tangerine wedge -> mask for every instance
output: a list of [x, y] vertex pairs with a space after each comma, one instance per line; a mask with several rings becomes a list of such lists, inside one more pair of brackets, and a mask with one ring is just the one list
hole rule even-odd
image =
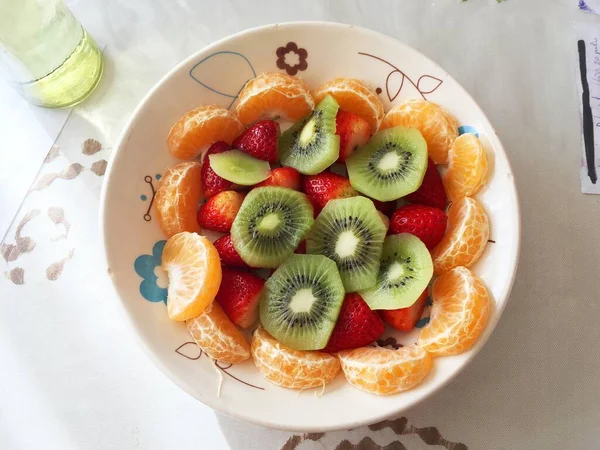
[[428, 156], [437, 164], [447, 164], [449, 151], [454, 141], [458, 135], [458, 125], [454, 117], [447, 111], [435, 103], [424, 100], [412, 99], [393, 108], [386, 114], [381, 126], [382, 129], [398, 126], [403, 126], [418, 129], [426, 140], [428, 148]]
[[313, 94], [315, 101], [317, 104], [329, 94], [338, 102], [341, 110], [351, 112], [360, 116], [368, 121], [373, 131], [378, 129], [384, 117], [384, 108], [382, 102], [374, 91], [362, 81], [354, 78], [335, 78], [328, 81], [315, 90]]
[[465, 197], [452, 203], [448, 212], [448, 223], [446, 233], [442, 239], [432, 251], [432, 256], [434, 267], [434, 274], [439, 275], [459, 266], [470, 267], [477, 261], [483, 252], [488, 242], [490, 231], [489, 219], [482, 205], [476, 199]]
[[294, 389], [307, 389], [323, 386], [335, 378], [340, 371], [340, 363], [337, 358], [326, 353], [315, 351], [298, 351], [285, 346], [280, 343], [260, 326], [254, 333], [251, 344], [251, 351], [256, 367], [270, 382], [283, 387]]
[[488, 169], [488, 165], [486, 153], [479, 139], [473, 134], [468, 133], [460, 136], [454, 141], [449, 153], [449, 164], [447, 172], [444, 174], [443, 181], [446, 192], [450, 201], [455, 201], [467, 196], [472, 196], [478, 191], [485, 181]]
[[170, 130], [167, 140], [168, 149], [172, 155], [180, 159], [187, 160], [195, 159], [214, 142], [223, 141], [229, 144], [244, 131], [244, 127], [236, 115], [226, 109], [213, 105], [203, 105], [188, 112], [177, 121]]
[[490, 306], [489, 294], [483, 283], [475, 274], [465, 267], [457, 267], [442, 275], [435, 281], [432, 290], [433, 303], [429, 324], [421, 330], [418, 340], [418, 345], [428, 352], [436, 356], [451, 355], [462, 353], [472, 348], [485, 328], [489, 316]]
[[344, 375], [349, 383], [353, 386], [364, 391], [378, 395], [389, 395], [410, 389], [420, 384], [430, 371], [432, 364], [432, 356], [417, 345], [411, 345], [395, 350], [377, 347], [363, 347], [338, 353]]
[[250, 358], [250, 346], [243, 334], [228, 317], [218, 303], [213, 302], [197, 317], [186, 321], [187, 328], [197, 345], [210, 357], [216, 360], [232, 364], [240, 363]]
[[168, 273], [169, 283], [167, 297], [167, 307], [169, 318], [176, 321], [183, 321], [199, 316], [213, 301], [219, 289], [222, 275], [219, 255], [215, 247], [206, 237], [193, 233], [183, 232], [169, 238], [163, 249], [162, 260], [162, 267]]
[[185, 162], [168, 169], [160, 181], [155, 196], [154, 207], [158, 223], [162, 231], [168, 238], [182, 232], [200, 232], [200, 227], [196, 218], [196, 212], [202, 196], [201, 187], [201, 164], [196, 162]]
[[280, 117], [290, 120], [294, 122], [308, 115], [314, 109], [315, 104], [308, 87], [301, 79], [280, 73], [262, 73], [247, 83], [239, 94], [236, 109], [239, 118], [244, 124], [248, 125], [261, 119], [274, 119]]

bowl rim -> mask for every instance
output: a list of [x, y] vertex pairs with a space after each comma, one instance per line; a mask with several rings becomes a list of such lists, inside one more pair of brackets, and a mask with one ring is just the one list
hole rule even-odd
[[521, 246], [521, 209], [514, 174], [510, 182], [513, 189], [515, 204], [515, 251], [513, 268], [503, 304], [496, 308], [493, 320], [488, 323], [485, 331], [473, 348], [469, 351], [468, 356], [455, 372], [419, 398], [399, 404], [395, 412], [375, 413], [367, 420], [358, 420], [322, 426], [290, 426], [282, 427], [256, 416], [240, 414], [231, 409], [226, 410], [220, 406], [219, 402], [205, 397], [201, 398], [194, 395], [186, 383], [173, 373], [169, 366], [162, 361], [142, 336], [140, 329], [127, 310], [117, 287], [110, 265], [110, 258], [106, 243], [108, 223], [106, 205], [106, 201], [113, 174], [113, 167], [137, 124], [140, 111], [144, 109], [156, 92], [186, 65], [227, 42], [252, 35], [259, 34], [267, 29], [288, 27], [297, 28], [351, 28], [375, 38], [403, 47], [417, 54], [425, 61], [444, 70], [449, 79], [455, 82], [459, 92], [471, 100], [475, 108], [491, 131], [496, 135], [497, 145], [494, 151], [500, 151], [504, 156], [511, 174], [514, 173], [509, 159], [496, 131], [479, 105], [460, 83], [438, 64], [413, 47], [397, 39], [370, 29], [346, 23], [314, 20], [316, 21], [296, 21], [273, 23], [246, 29], [224, 37], [198, 50], [180, 62], [163, 76], [144, 96], [135, 108], [123, 129], [111, 154], [102, 186], [100, 200], [99, 223], [102, 252], [120, 314], [128, 325], [127, 329], [150, 360], [164, 375], [189, 395], [207, 406], [220, 413], [236, 419], [270, 428], [294, 432], [322, 432], [356, 428], [362, 426], [379, 422], [395, 416], [423, 402], [443, 388], [470, 364], [492, 335], [506, 307], [513, 287], [520, 258]]

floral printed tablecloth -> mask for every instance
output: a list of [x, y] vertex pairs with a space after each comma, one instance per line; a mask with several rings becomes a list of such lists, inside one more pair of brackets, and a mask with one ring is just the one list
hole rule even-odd
[[[319, 1], [208, 2], [145, 0], [90, 2], [75, 0], [67, 2], [95, 37], [105, 45], [106, 71], [101, 85], [88, 101], [74, 109], [54, 146], [35, 164], [41, 168], [0, 247], [0, 448], [12, 449], [90, 449], [161, 448], [300, 450], [323, 449], [395, 450], [400, 449], [600, 449], [600, 392], [597, 388], [600, 360], [595, 344], [600, 339], [598, 265], [600, 257], [599, 198], [580, 194], [581, 128], [578, 115], [576, 45], [572, 22], [585, 21], [600, 26], [600, 17], [579, 11], [576, 1], [508, 0], [498, 4], [495, 0]], [[400, 417], [359, 429], [321, 434], [298, 434], [261, 428], [222, 416], [183, 393], [147, 360], [118, 314], [102, 261], [98, 227], [99, 194], [111, 151], [128, 116], [149, 88], [180, 59], [215, 40], [242, 29], [267, 23], [299, 19], [334, 20], [373, 28], [409, 43], [439, 63], [477, 99], [494, 125], [511, 158], [522, 204], [523, 242], [519, 271], [510, 302], [493, 337], [472, 364], [440, 393]]]

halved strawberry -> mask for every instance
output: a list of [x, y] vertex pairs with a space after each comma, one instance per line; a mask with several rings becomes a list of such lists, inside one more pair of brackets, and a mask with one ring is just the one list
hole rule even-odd
[[447, 217], [442, 210], [429, 206], [408, 204], [399, 208], [392, 214], [388, 234], [410, 233], [416, 236], [431, 250], [439, 243], [445, 234], [447, 222]]
[[366, 144], [372, 133], [372, 129], [369, 123], [361, 117], [351, 112], [339, 110], [336, 117], [336, 133], [340, 138], [340, 150], [338, 162], [344, 162], [350, 156], [360, 147]]
[[275, 186], [284, 187], [296, 190], [300, 190], [301, 184], [301, 175], [297, 170], [291, 167], [281, 167], [279, 168], [271, 169], [270, 173], [270, 177], [266, 180], [256, 185], [256, 187], [265, 186]]
[[420, 319], [426, 304], [428, 291], [426, 289], [419, 297], [414, 304], [409, 307], [393, 310], [381, 310], [379, 312], [384, 321], [394, 328], [395, 328], [401, 331], [411, 331]]
[[230, 231], [231, 227], [244, 199], [245, 195], [239, 192], [229, 190], [217, 193], [201, 206], [198, 212], [198, 222], [202, 228], [227, 233]]
[[325, 171], [319, 174], [303, 177], [302, 187], [304, 192], [312, 203], [315, 211], [316, 216], [329, 200], [357, 196], [358, 192], [352, 188], [348, 179], [341, 175], [329, 171]]
[[265, 280], [249, 272], [227, 268], [223, 268], [221, 285], [215, 299], [220, 305], [233, 323], [243, 328], [249, 328], [257, 319], [260, 294], [265, 283]]
[[208, 155], [221, 153], [231, 149], [231, 147], [226, 142], [220, 141], [211, 145], [204, 157], [201, 169], [201, 180], [203, 196], [207, 199], [220, 192], [227, 190], [232, 189], [234, 185], [233, 183], [217, 175], [210, 166]]
[[385, 326], [381, 319], [376, 312], [371, 310], [367, 304], [358, 293], [350, 293], [345, 296], [337, 321], [331, 336], [327, 345], [323, 351], [332, 353], [347, 349], [352, 349], [368, 345], [377, 340], [384, 332]]
[[445, 189], [440, 175], [434, 162], [429, 157], [428, 162], [428, 166], [421, 185], [416, 191], [404, 197], [411, 203], [431, 206], [443, 210], [446, 208], [447, 200]]
[[263, 120], [257, 122], [245, 131], [233, 141], [232, 146], [256, 158], [267, 161], [273, 162], [278, 160], [278, 140], [280, 133], [280, 128], [278, 123], [271, 120]]
[[241, 257], [237, 252], [234, 247], [230, 235], [225, 235], [218, 239], [213, 243], [219, 254], [221, 260], [221, 264], [225, 266], [233, 267], [248, 268], [249, 266], [245, 263]]

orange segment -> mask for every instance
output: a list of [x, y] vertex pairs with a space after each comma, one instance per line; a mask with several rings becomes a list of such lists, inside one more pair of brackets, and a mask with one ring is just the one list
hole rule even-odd
[[324, 386], [333, 379], [340, 372], [340, 363], [337, 358], [326, 353], [314, 351], [297, 351], [283, 345], [276, 340], [260, 326], [254, 333], [251, 344], [252, 357], [258, 370], [271, 382], [280, 386], [293, 389], [306, 389]]
[[382, 129], [398, 126], [403, 126], [418, 129], [426, 140], [428, 147], [428, 154], [436, 164], [447, 164], [448, 160], [448, 153], [454, 141], [458, 135], [458, 124], [451, 114], [435, 103], [424, 100], [413, 99], [399, 105], [391, 109], [386, 115], [381, 126]]
[[479, 139], [473, 134], [468, 133], [460, 136], [455, 140], [449, 153], [449, 167], [443, 178], [444, 187], [450, 201], [455, 201], [463, 197], [474, 195], [479, 189], [484, 184], [488, 169], [488, 165], [486, 153]]
[[181, 232], [200, 232], [200, 227], [197, 221], [196, 214], [201, 198], [201, 164], [196, 162], [186, 162], [177, 165], [169, 169], [161, 179], [156, 192], [154, 206], [158, 223], [164, 234], [169, 237]]
[[486, 288], [481, 280], [471, 271], [463, 267], [457, 267], [440, 276], [435, 282], [432, 289], [433, 304], [429, 324], [422, 329], [418, 339], [418, 345], [428, 352], [436, 356], [459, 354], [468, 350], [475, 344], [485, 327], [488, 319], [490, 307], [490, 299]]
[[221, 281], [221, 268], [219, 255], [213, 244], [206, 238], [195, 233], [182, 232], [170, 238], [165, 245], [162, 256], [162, 267], [167, 272], [169, 280], [167, 299], [167, 306], [169, 318], [178, 321], [182, 321], [196, 317], [202, 313], [213, 301], [218, 291]]
[[378, 129], [384, 116], [384, 108], [382, 103], [377, 94], [362, 81], [357, 79], [349, 78], [335, 78], [325, 83], [312, 93], [317, 104], [327, 95], [331, 95], [338, 103], [342, 110], [354, 113], [362, 117], [369, 122], [374, 132]]
[[378, 395], [389, 395], [410, 389], [420, 384], [430, 371], [432, 364], [432, 357], [421, 348], [415, 345], [411, 345], [394, 350], [386, 348], [372, 347], [363, 347], [353, 350], [348, 350], [338, 353], [344, 374], [351, 385], [364, 391]]
[[458, 266], [470, 267], [479, 259], [488, 242], [490, 229], [489, 220], [485, 210], [479, 202], [469, 197], [465, 197], [452, 203], [448, 212], [448, 224], [446, 233], [440, 242], [432, 251], [432, 256], [434, 267], [434, 273], [438, 275]]
[[194, 340], [203, 351], [213, 359], [227, 363], [236, 364], [244, 361], [250, 358], [250, 346], [243, 334], [230, 320], [218, 303], [213, 302], [197, 317], [186, 321], [187, 328]]
[[282, 117], [292, 121], [297, 121], [310, 113], [315, 105], [314, 101], [307, 86], [301, 79], [280, 73], [263, 73], [248, 82], [239, 94], [236, 109], [238, 116], [243, 123], [247, 125], [264, 118], [274, 119], [272, 118]]
[[177, 121], [170, 130], [167, 140], [168, 148], [172, 155], [180, 159], [187, 160], [193, 159], [199, 156], [201, 152], [217, 141], [224, 141], [231, 145], [233, 139], [243, 132], [244, 126], [233, 113], [223, 108], [213, 105], [204, 105], [188, 112]]

